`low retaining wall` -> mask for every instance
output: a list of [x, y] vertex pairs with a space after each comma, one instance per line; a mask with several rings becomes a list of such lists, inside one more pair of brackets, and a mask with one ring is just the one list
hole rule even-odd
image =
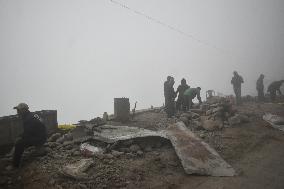
[[[0, 117], [0, 146], [5, 145], [13, 144], [15, 140], [23, 131], [22, 122], [20, 118], [16, 115], [10, 115], [12, 116], [8, 116]], [[48, 134], [52, 133], [56, 131], [58, 127], [57, 118], [57, 111], [55, 110], [44, 110], [35, 112], [33, 113], [37, 114], [41, 118], [46, 127]]]

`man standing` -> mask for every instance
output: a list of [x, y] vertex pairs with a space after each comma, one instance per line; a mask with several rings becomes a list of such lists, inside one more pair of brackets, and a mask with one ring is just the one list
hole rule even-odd
[[178, 93], [178, 98], [176, 104], [177, 110], [181, 111], [182, 109], [183, 111], [188, 110], [188, 103], [186, 99], [185, 98], [184, 94], [185, 90], [189, 88], [189, 86], [187, 84], [185, 79], [183, 78], [181, 81], [181, 85], [178, 86], [176, 93], [176, 96]]
[[271, 83], [268, 87], [268, 90], [267, 90], [270, 94], [271, 100], [274, 101], [276, 97], [276, 92], [278, 91], [279, 94], [282, 95], [280, 88], [281, 86], [284, 82], [284, 80], [279, 80], [281, 81], [276, 81]]
[[168, 75], [167, 80], [164, 84], [164, 88], [165, 104], [165, 110], [169, 118], [173, 116], [174, 116], [175, 111], [174, 100], [176, 96], [173, 86], [175, 82], [173, 77], [169, 76]]
[[263, 82], [264, 76], [265, 75], [261, 74], [258, 79], [256, 83], [256, 87], [258, 94], [258, 100], [261, 102], [265, 101], [264, 100], [264, 86]]
[[17, 168], [20, 166], [21, 158], [23, 153], [25, 149], [26, 148], [30, 146], [42, 146], [46, 141], [47, 136], [46, 133], [46, 129], [43, 123], [39, 120], [38, 116], [31, 113], [27, 104], [23, 103], [21, 103], [17, 106], [13, 108], [17, 110], [17, 113], [23, 121], [23, 133], [20, 139], [16, 141], [15, 146], [15, 150], [13, 158], [13, 166]]
[[234, 75], [231, 81], [231, 83], [233, 86], [234, 92], [236, 96], [236, 104], [239, 105], [241, 104], [241, 84], [244, 83], [242, 76], [241, 76], [235, 71], [234, 70]]
[[185, 90], [184, 94], [186, 99], [187, 97], [188, 101], [188, 107], [191, 108], [192, 108], [193, 104], [192, 100], [193, 100], [196, 96], [199, 101], [199, 104], [203, 103], [202, 102], [200, 95], [201, 88], [199, 87], [196, 88], [189, 88], [186, 90]]

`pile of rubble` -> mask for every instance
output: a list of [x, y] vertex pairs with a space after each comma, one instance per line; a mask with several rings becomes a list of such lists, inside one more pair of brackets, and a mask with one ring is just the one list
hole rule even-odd
[[[76, 188], [91, 188], [95, 186], [98, 188], [109, 188], [124, 187], [131, 183], [138, 181], [142, 178], [141, 174], [135, 174], [130, 178], [124, 177], [125, 172], [125, 168], [130, 162], [140, 158], [151, 157], [158, 160], [159, 152], [165, 145], [167, 149], [174, 147], [171, 145], [184, 145], [178, 142], [177, 133], [188, 133], [183, 137], [188, 137], [189, 143], [187, 149], [191, 147], [191, 142], [194, 141], [201, 144], [201, 140], [193, 136], [194, 134], [189, 131], [185, 132], [183, 126], [179, 126], [179, 131], [174, 125], [181, 121], [192, 131], [205, 141], [209, 138], [216, 138], [216, 133], [224, 127], [236, 125], [250, 120], [245, 115], [239, 114], [233, 109], [230, 102], [222, 98], [216, 102], [204, 104], [201, 108], [182, 113], [175, 118], [161, 118], [156, 125], [155, 131], [134, 127], [106, 125], [106, 120], [99, 118], [94, 119], [90, 121], [80, 121], [75, 128], [69, 131], [61, 131], [50, 136], [47, 143], [45, 145], [46, 155], [35, 158], [34, 163], [44, 172], [48, 174], [50, 178], [48, 184], [60, 188], [72, 188], [76, 182]], [[187, 151], [183, 152], [176, 149], [180, 159], [185, 159], [182, 162], [185, 170], [190, 173], [195, 173], [190, 169], [185, 169], [188, 165], [183, 163], [188, 161], [193, 154], [187, 155]], [[28, 162], [29, 156], [34, 149], [30, 147], [25, 153], [23, 162]], [[194, 172], [205, 174], [204, 170], [209, 174], [213, 173], [217, 175], [220, 173], [210, 172], [211, 167], [201, 168], [202, 172]], [[17, 182], [17, 178], [9, 179], [3, 183], [12, 185]], [[222, 165], [226, 165], [220, 156], [215, 156], [216, 160]], [[212, 151], [209, 146], [203, 146], [204, 150]], [[164, 114], [157, 110], [156, 114]], [[118, 132], [126, 132], [123, 136]], [[70, 179], [66, 183], [66, 178]], [[167, 133], [162, 131], [168, 130]], [[205, 164], [201, 166], [209, 166]]]
[[192, 110], [188, 112], [182, 113], [178, 116], [179, 120], [184, 122], [190, 129], [194, 131], [197, 130], [201, 130], [212, 131], [221, 129], [225, 127], [228, 127], [248, 122], [250, 121], [249, 117], [245, 114], [239, 113], [234, 109], [230, 100], [222, 97], [218, 98], [216, 96], [214, 100], [212, 100], [208, 101], [208, 102], [201, 105], [200, 109], [192, 109]]
[[[156, 158], [160, 155], [159, 151], [165, 146], [165, 148], [170, 148], [170, 144], [166, 139], [161, 141], [161, 138], [154, 137], [150, 137], [145, 140], [144, 139], [131, 139], [109, 143], [98, 140], [93, 136], [89, 136], [81, 137], [79, 141], [78, 134], [75, 129], [66, 133], [56, 133], [49, 137], [48, 141], [45, 145], [46, 154], [39, 156], [32, 156], [36, 149], [32, 147], [25, 150], [23, 157], [23, 167], [25, 167], [25, 175], [29, 175], [31, 178], [35, 178], [41, 174], [48, 174], [48, 185], [57, 188], [122, 188], [141, 179], [141, 174], [135, 174], [130, 177], [123, 175], [128, 173], [124, 168], [131, 163], [137, 161], [142, 158], [145, 158], [146, 154], [151, 157]], [[10, 170], [5, 170], [5, 167], [10, 167], [11, 159], [7, 162], [7, 156], [4, 163], [4, 158], [0, 159], [0, 164], [3, 169], [0, 173], [1, 186], [3, 185], [15, 188], [17, 184], [21, 183], [18, 174]], [[35, 169], [41, 172], [40, 174], [34, 171]]]

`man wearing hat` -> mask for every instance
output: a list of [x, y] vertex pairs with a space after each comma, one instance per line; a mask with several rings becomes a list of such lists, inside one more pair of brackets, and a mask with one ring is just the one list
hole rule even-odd
[[173, 86], [175, 82], [173, 77], [172, 76], [168, 76], [167, 79], [168, 80], [164, 82], [164, 88], [165, 104], [165, 112], [166, 112], [168, 117], [170, 118], [170, 117], [174, 116], [175, 112], [175, 108], [174, 99], [176, 98], [176, 94]]
[[258, 99], [260, 102], [264, 101], [264, 83], [263, 85], [264, 76], [265, 75], [261, 74], [258, 79], [256, 83], [256, 87], [258, 94]]
[[236, 104], [239, 105], [241, 104], [241, 87], [242, 83], [244, 83], [243, 77], [238, 74], [237, 71], [234, 71], [233, 73], [234, 75], [231, 81], [231, 83], [233, 86], [234, 92], [236, 96]]
[[176, 92], [176, 96], [178, 93], [177, 103], [176, 101], [176, 106], [177, 110], [182, 111], [180, 110], [185, 111], [189, 109], [188, 106], [188, 102], [186, 97], [185, 99], [184, 93], [186, 89], [190, 88], [190, 86], [188, 86], [185, 79], [184, 78], [181, 81], [181, 83], [178, 87]]
[[17, 168], [20, 166], [21, 158], [23, 153], [25, 149], [26, 148], [30, 146], [42, 146], [46, 141], [47, 136], [46, 135], [46, 129], [44, 124], [40, 121], [38, 116], [30, 112], [29, 109], [28, 105], [24, 103], [20, 103], [15, 107], [13, 108], [17, 110], [17, 113], [22, 120], [23, 122], [23, 134], [22, 134], [20, 139], [16, 141], [15, 146], [15, 151], [13, 157], [13, 166]]

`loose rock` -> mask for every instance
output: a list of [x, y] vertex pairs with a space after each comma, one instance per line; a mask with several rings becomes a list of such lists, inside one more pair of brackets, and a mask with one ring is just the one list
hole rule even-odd
[[139, 146], [136, 144], [132, 145], [131, 145], [129, 149], [130, 149], [131, 152], [136, 152], [140, 150], [141, 149], [140, 146]]

